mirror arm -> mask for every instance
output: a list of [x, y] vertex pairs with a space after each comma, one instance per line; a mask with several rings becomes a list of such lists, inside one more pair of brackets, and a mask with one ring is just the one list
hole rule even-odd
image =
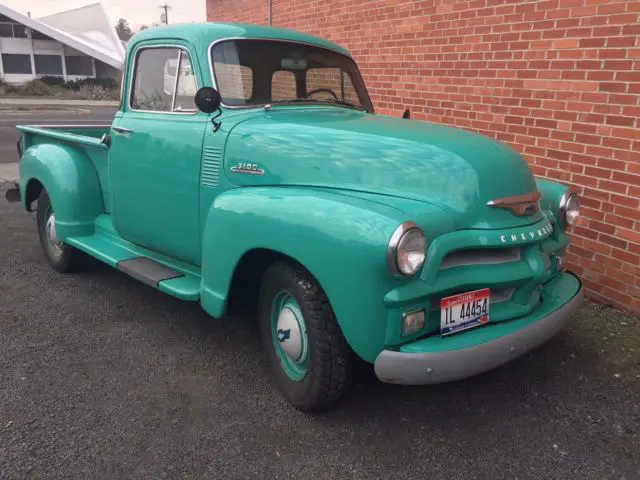
[[222, 111], [219, 107], [216, 111], [217, 113], [211, 120], [212, 124], [213, 122], [214, 127], [213, 129], [214, 133], [218, 131], [222, 124], [222, 122], [216, 120], [222, 115]]

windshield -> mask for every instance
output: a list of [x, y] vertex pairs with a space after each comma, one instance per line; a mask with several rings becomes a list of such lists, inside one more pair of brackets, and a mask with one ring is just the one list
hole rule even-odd
[[215, 45], [211, 52], [215, 81], [223, 102], [226, 106], [258, 106], [267, 104], [290, 103], [320, 103], [341, 105], [350, 108], [365, 109], [373, 113], [373, 108], [362, 79], [355, 62], [346, 56], [324, 48], [286, 41], [241, 39], [224, 41]]

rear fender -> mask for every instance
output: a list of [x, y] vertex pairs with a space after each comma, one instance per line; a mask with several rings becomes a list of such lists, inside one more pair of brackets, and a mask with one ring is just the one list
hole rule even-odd
[[19, 184], [25, 209], [31, 211], [31, 202], [36, 198], [29, 198], [28, 193], [33, 191], [32, 182], [39, 182], [47, 192], [56, 215], [56, 233], [61, 240], [70, 237], [90, 235], [94, 233], [94, 222], [96, 217], [104, 212], [104, 204], [98, 175], [90, 159], [85, 153], [65, 144], [43, 143], [26, 148], [20, 162], [20, 177]]
[[386, 252], [389, 239], [401, 221], [398, 217], [402, 212], [382, 204], [329, 191], [291, 188], [261, 187], [233, 189], [217, 197], [209, 210], [203, 234], [202, 287], [202, 307], [211, 315], [218, 318], [225, 315], [230, 286], [236, 268], [244, 255], [259, 249], [272, 251], [290, 258], [302, 265], [314, 276], [328, 297], [344, 335], [353, 350], [363, 358], [372, 359], [383, 348], [386, 325], [386, 311], [383, 304], [384, 294], [395, 284], [387, 269]]

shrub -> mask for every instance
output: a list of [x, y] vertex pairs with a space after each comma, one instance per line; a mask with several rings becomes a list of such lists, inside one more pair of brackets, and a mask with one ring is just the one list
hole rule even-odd
[[97, 77], [65, 82], [65, 87], [71, 89], [75, 91], [79, 91], [82, 87], [100, 87], [104, 89], [118, 89], [118, 83], [115, 79], [107, 77]]
[[52, 76], [43, 76], [38, 79], [47, 85], [52, 87], [55, 86], [62, 86], [66, 83], [62, 77]]
[[119, 82], [112, 78], [89, 78], [81, 80], [71, 81], [65, 82], [63, 78], [54, 76], [44, 76], [21, 85], [4, 84], [0, 77], [0, 84], [5, 94], [28, 96], [54, 96], [64, 98], [73, 98], [93, 100], [118, 100], [120, 96], [120, 89]]
[[49, 96], [53, 94], [51, 87], [45, 83], [40, 80], [32, 80], [19, 87], [19, 93], [23, 95], [30, 96]]

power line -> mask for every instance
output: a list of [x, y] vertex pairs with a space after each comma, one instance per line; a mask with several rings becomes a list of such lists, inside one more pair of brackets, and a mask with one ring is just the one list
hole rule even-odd
[[164, 23], [167, 24], [168, 24], [168, 9], [169, 11], [172, 7], [170, 5], [166, 4], [158, 6], [160, 9], [164, 9]]

